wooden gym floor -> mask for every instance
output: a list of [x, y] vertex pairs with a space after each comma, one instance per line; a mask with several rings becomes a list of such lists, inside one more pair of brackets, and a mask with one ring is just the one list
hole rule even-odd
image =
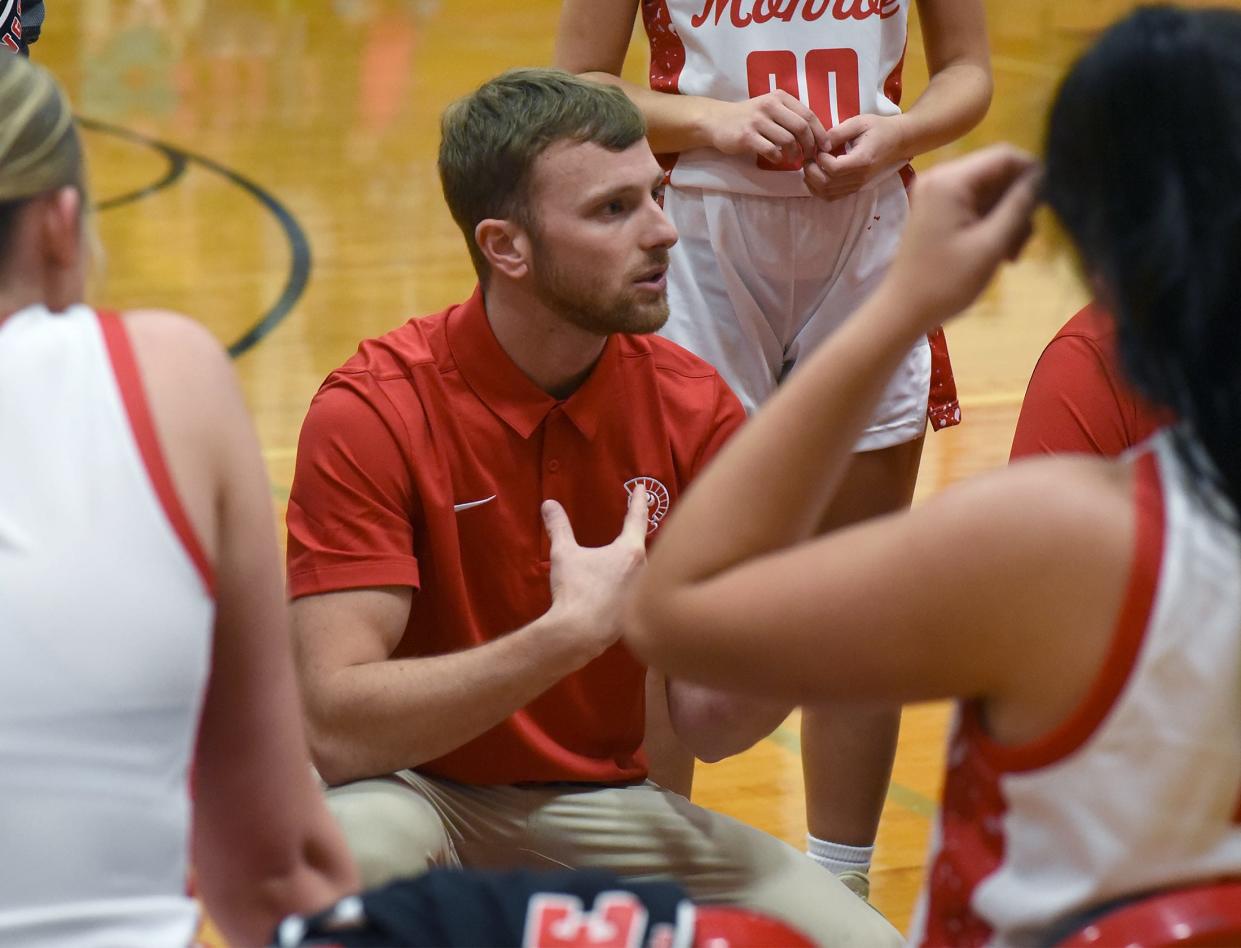
[[[48, 22], [32, 56], [60, 77], [82, 117], [107, 262], [93, 297], [99, 306], [162, 306], [192, 314], [230, 345], [263, 443], [278, 511], [286, 502], [297, 433], [307, 405], [322, 377], [351, 354], [360, 339], [465, 298], [475, 282], [461, 238], [442, 204], [434, 166], [440, 112], [447, 103], [508, 66], [548, 64], [560, 0], [81, 0], [48, 0]], [[961, 427], [928, 437], [918, 495], [923, 497], [962, 477], [1004, 463], [1023, 388], [1042, 345], [1086, 297], [1063, 247], [1043, 225], [1021, 261], [1007, 269], [949, 338], [966, 419]], [[996, 85], [991, 114], [965, 141], [918, 160], [919, 167], [986, 143], [1004, 139], [1037, 150], [1047, 103], [1063, 68], [1098, 28], [1134, 5], [1126, 0], [987, 0]], [[931, 706], [908, 709], [872, 874], [874, 903], [898, 926], [906, 926], [916, 893], [938, 790], [948, 708]], [[802, 846], [804, 821], [796, 718], [740, 758], [699, 769], [695, 799]], [[915, 16], [906, 68], [906, 103], [925, 85], [925, 68]], [[629, 63], [630, 77], [642, 77], [646, 51], [639, 33]], [[952, 563], [928, 564], [928, 582], [952, 583]]]

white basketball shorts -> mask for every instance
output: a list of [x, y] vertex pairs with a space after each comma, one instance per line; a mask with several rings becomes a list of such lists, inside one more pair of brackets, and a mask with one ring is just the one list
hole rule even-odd
[[[908, 199], [900, 175], [891, 175], [875, 186], [831, 203], [812, 197], [773, 197], [686, 188], [666, 188], [664, 208], [680, 234], [671, 252], [668, 289], [670, 318], [662, 334], [714, 365], [751, 414], [820, 342], [827, 338], [877, 286], [895, 252], [908, 212]], [[924, 339], [912, 348], [886, 389], [854, 451], [875, 450], [911, 441], [925, 434], [932, 375], [931, 347]]]

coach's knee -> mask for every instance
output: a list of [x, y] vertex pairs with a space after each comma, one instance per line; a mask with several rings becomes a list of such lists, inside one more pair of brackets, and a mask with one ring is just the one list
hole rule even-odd
[[327, 793], [327, 805], [340, 826], [359, 869], [363, 885], [368, 888], [384, 884], [394, 879], [421, 874], [433, 865], [449, 861], [451, 845], [441, 819], [433, 806], [423, 797], [399, 780], [381, 778], [361, 781], [329, 789]]

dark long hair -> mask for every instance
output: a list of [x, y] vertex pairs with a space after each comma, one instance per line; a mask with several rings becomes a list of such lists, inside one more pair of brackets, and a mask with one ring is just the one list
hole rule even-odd
[[1208, 484], [1220, 490], [1241, 511], [1241, 11], [1142, 8], [1108, 30], [1071, 69], [1053, 103], [1047, 136], [1045, 192], [1117, 321], [1119, 354], [1125, 374], [1143, 396], [1177, 415], [1176, 446], [1199, 485], [1199, 496], [1209, 497]]

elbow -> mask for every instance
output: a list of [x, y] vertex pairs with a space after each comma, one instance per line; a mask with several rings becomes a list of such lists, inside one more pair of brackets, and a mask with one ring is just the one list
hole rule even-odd
[[993, 100], [994, 88], [994, 78], [988, 65], [983, 71], [979, 96], [979, 104], [977, 116], [975, 123], [980, 122], [986, 115]]
[[751, 720], [738, 719], [728, 714], [726, 709], [721, 708], [724, 716], [699, 721], [694, 723], [674, 721], [674, 731], [698, 761], [709, 764], [720, 762], [747, 750], [765, 735], [754, 732], [754, 724]]
[[981, 62], [975, 63], [977, 75], [975, 93], [971, 101], [973, 106], [970, 110], [969, 119], [969, 129], [977, 126], [986, 115], [989, 110], [994, 95], [994, 80], [989, 59], [985, 59]]
[[359, 890], [360, 884], [352, 864], [345, 859], [337, 859], [338, 865], [317, 865], [309, 853], [298, 854], [282, 863], [257, 867], [240, 865], [235, 852], [229, 871], [231, 878], [229, 882], [209, 888], [204, 885], [201, 896], [212, 918], [233, 944], [267, 944], [281, 920], [292, 914], [311, 914], [325, 909], [347, 894]]
[[745, 751], [774, 731], [790, 713], [791, 707], [786, 701], [748, 697], [683, 681], [673, 681], [669, 689], [669, 712], [674, 733], [696, 758], [706, 763], [715, 763]]
[[[294, 803], [286, 811], [260, 823], [238, 818], [235, 808], [196, 814], [195, 864], [198, 897], [231, 944], [266, 944], [279, 921], [289, 914], [318, 912], [360, 886], [355, 867], [334, 824], [327, 827]], [[324, 807], [321, 820], [330, 820]]]
[[350, 752], [351, 742], [324, 722], [317, 722], [312, 718], [307, 721], [307, 738], [311, 761], [321, 780], [329, 786], [336, 786], [360, 779], [369, 775], [361, 772], [354, 757]]
[[359, 779], [360, 775], [355, 774], [339, 756], [312, 748], [311, 757], [314, 768], [322, 781], [329, 787], [336, 787]]
[[688, 745], [691, 752], [698, 761], [708, 764], [718, 763], [747, 749], [746, 747], [733, 747], [723, 740], [712, 740], [708, 738], [697, 742], [692, 746]]

